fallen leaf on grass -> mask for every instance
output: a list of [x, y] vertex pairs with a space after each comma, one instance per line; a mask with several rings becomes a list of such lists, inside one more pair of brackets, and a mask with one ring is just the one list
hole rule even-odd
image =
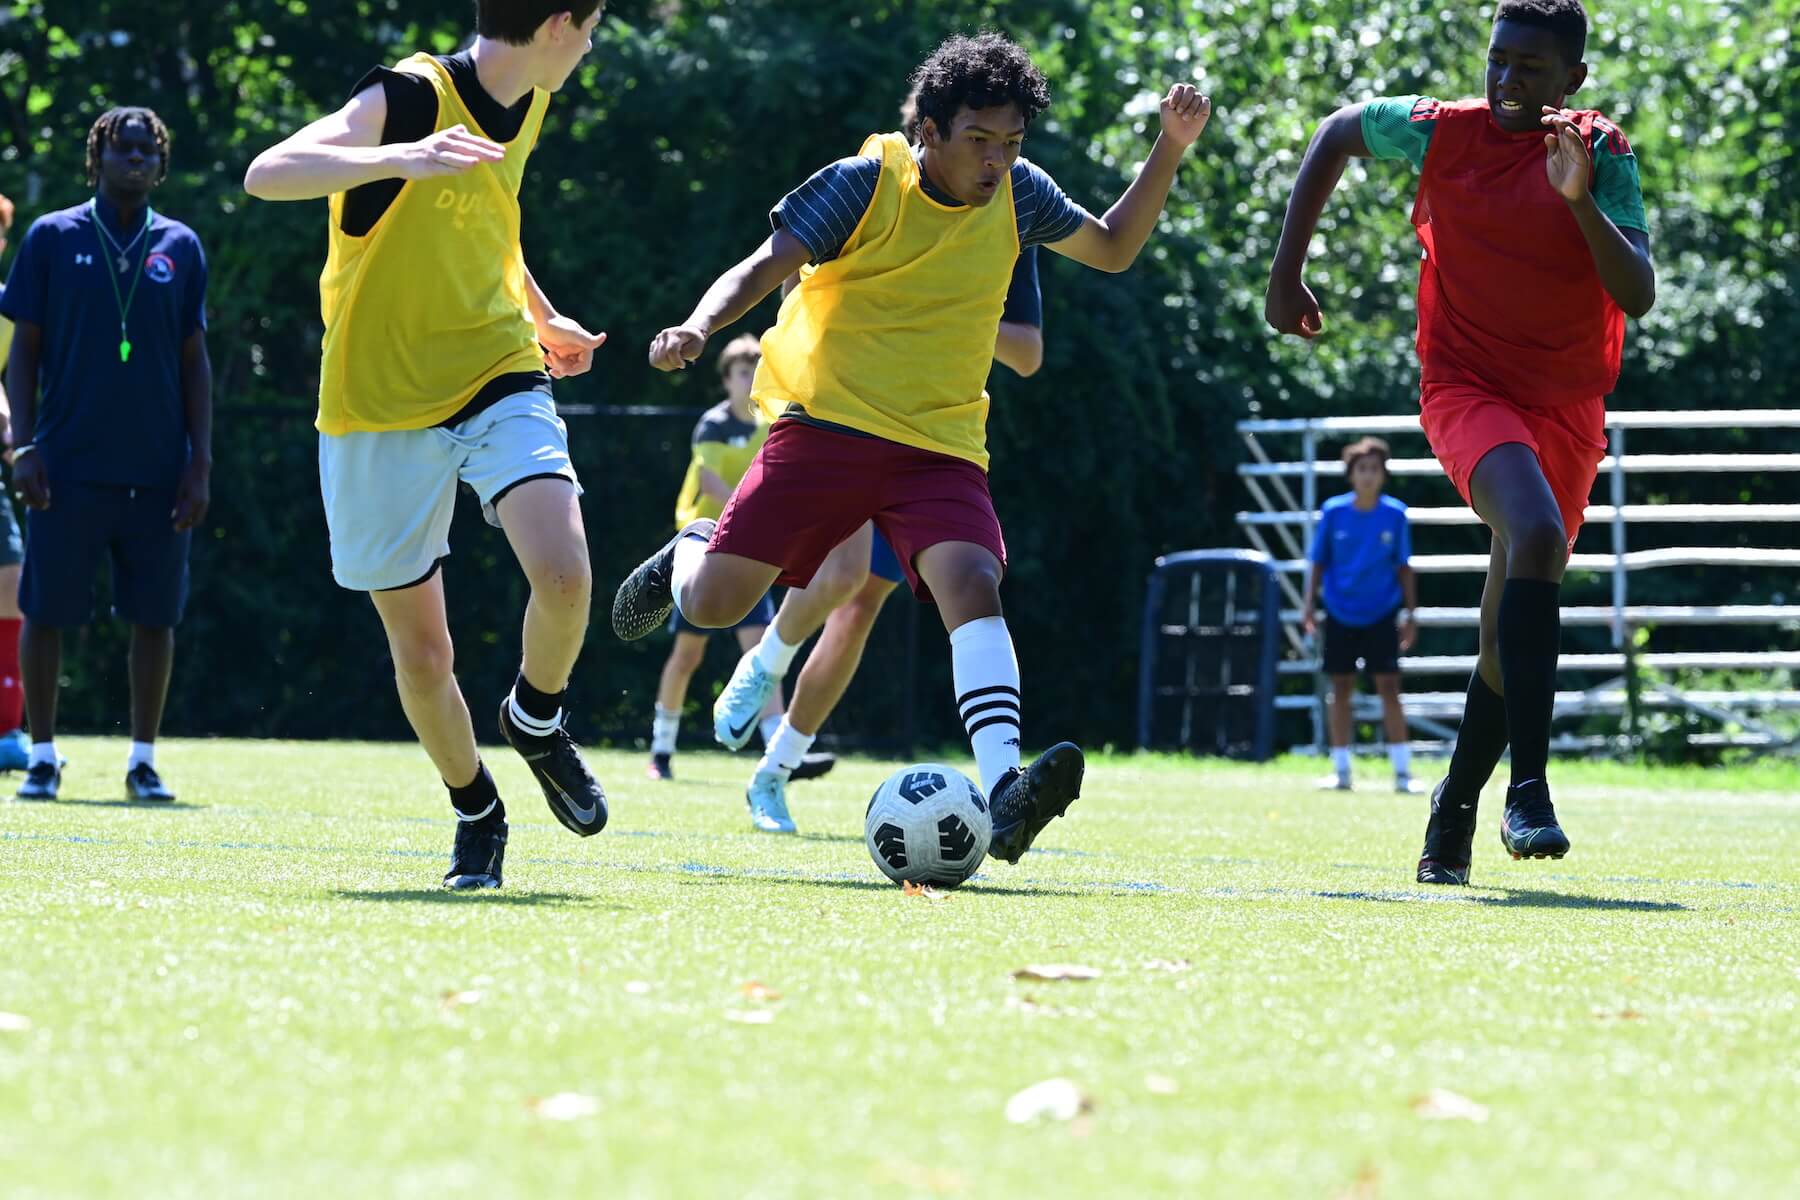
[[772, 1002], [781, 1000], [781, 994], [777, 991], [758, 981], [747, 981], [740, 986], [740, 991], [745, 997], [755, 1001]]
[[1487, 1107], [1457, 1093], [1444, 1089], [1432, 1089], [1413, 1100], [1412, 1107], [1421, 1118], [1432, 1120], [1465, 1120], [1481, 1124], [1488, 1119], [1489, 1111]]
[[32, 1026], [31, 1020], [23, 1015], [7, 1012], [0, 1012], [0, 1032], [25, 1032], [30, 1030]]
[[599, 1113], [600, 1105], [597, 1099], [583, 1094], [565, 1092], [542, 1098], [529, 1098], [526, 1103], [528, 1110], [540, 1118], [559, 1121], [569, 1121], [591, 1116]]
[[442, 1008], [449, 1010], [481, 1003], [484, 994], [478, 990], [446, 991], [442, 997], [441, 1004]]
[[1093, 1109], [1093, 1100], [1079, 1089], [1073, 1081], [1065, 1078], [1053, 1078], [1025, 1088], [1010, 1098], [1005, 1107], [1006, 1120], [1015, 1124], [1026, 1124], [1042, 1119], [1069, 1121]]
[[908, 881], [902, 881], [903, 895], [910, 897], [922, 897], [929, 900], [943, 900], [948, 898], [948, 893], [940, 890], [930, 885], [921, 885]]
[[1043, 964], [1026, 966], [1012, 971], [1012, 978], [1020, 980], [1047, 981], [1085, 981], [1097, 978], [1100, 973], [1096, 968], [1073, 964]]
[[1597, 1019], [1614, 1019], [1624, 1021], [1635, 1021], [1644, 1019], [1644, 1013], [1630, 1008], [1626, 1008], [1618, 1011], [1610, 1011], [1596, 1010], [1593, 1015]]
[[1176, 1081], [1166, 1076], [1154, 1073], [1145, 1075], [1144, 1084], [1147, 1090], [1154, 1094], [1161, 1095], [1175, 1095], [1179, 1090], [1179, 1086]]
[[756, 1025], [771, 1024], [774, 1018], [774, 1012], [769, 1009], [756, 1009], [752, 1010], [726, 1010], [724, 1014], [726, 1019], [738, 1023]]
[[1335, 1200], [1379, 1200], [1381, 1193], [1381, 1173], [1371, 1164], [1364, 1164], [1352, 1185], [1338, 1194]]

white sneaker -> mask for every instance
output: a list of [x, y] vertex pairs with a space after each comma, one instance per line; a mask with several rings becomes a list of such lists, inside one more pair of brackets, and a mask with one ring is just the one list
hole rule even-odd
[[1318, 780], [1317, 785], [1318, 790], [1348, 792], [1353, 790], [1352, 777], [1347, 774], [1340, 775], [1334, 773]]

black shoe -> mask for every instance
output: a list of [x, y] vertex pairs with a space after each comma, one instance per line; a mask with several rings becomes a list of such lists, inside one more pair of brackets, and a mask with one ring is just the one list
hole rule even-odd
[[798, 781], [819, 778], [829, 773], [837, 763], [836, 755], [826, 752], [807, 753], [789, 775], [789, 781]]
[[1473, 838], [1476, 826], [1477, 806], [1474, 800], [1468, 803], [1446, 802], [1444, 795], [1447, 779], [1438, 784], [1431, 795], [1431, 813], [1417, 870], [1418, 883], [1467, 886], [1469, 882]]
[[471, 890], [501, 887], [503, 859], [508, 835], [508, 824], [504, 819], [491, 814], [487, 817], [473, 821], [458, 820], [450, 868], [443, 879], [443, 887], [449, 890]]
[[989, 850], [990, 855], [1015, 865], [1050, 821], [1064, 814], [1069, 804], [1079, 796], [1085, 767], [1084, 753], [1072, 743], [1064, 742], [1051, 747], [1025, 770], [1012, 769], [995, 784], [990, 800], [993, 829]]
[[24, 801], [53, 801], [57, 799], [60, 785], [61, 769], [59, 765], [47, 762], [40, 762], [29, 766], [25, 780], [17, 792], [17, 799]]
[[672, 755], [667, 753], [653, 753], [646, 767], [646, 777], [653, 781], [673, 781], [675, 777], [672, 768]]
[[673, 607], [672, 576], [676, 547], [683, 538], [693, 536], [710, 539], [718, 523], [710, 518], [700, 518], [687, 524], [655, 554], [642, 563], [621, 583], [614, 597], [611, 620], [614, 634], [623, 641], [639, 640], [660, 628], [668, 621]]
[[141, 762], [128, 771], [126, 778], [127, 797], [134, 802], [148, 802], [171, 803], [176, 799], [175, 795], [163, 782], [153, 766], [146, 762]]
[[523, 758], [535, 777], [553, 814], [567, 828], [583, 837], [598, 833], [606, 825], [608, 812], [603, 788], [587, 767], [570, 735], [560, 726], [548, 736], [535, 737], [520, 730], [511, 717], [509, 697], [502, 700], [499, 711], [499, 726], [503, 737]]
[[1502, 845], [1514, 859], [1533, 858], [1561, 859], [1569, 850], [1571, 843], [1558, 824], [1546, 780], [1534, 780], [1508, 789], [1501, 830]]

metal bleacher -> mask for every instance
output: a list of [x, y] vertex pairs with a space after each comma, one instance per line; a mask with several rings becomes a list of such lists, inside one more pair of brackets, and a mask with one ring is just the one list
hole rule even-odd
[[[1610, 651], [1562, 655], [1556, 704], [1558, 719], [1676, 710], [1702, 717], [1712, 728], [1687, 735], [1692, 744], [1744, 746], [1793, 753], [1800, 748], [1791, 732], [1764, 719], [1771, 711], [1800, 709], [1800, 651], [1731, 649], [1663, 651], [1639, 644], [1638, 630], [1674, 629], [1764, 627], [1774, 634], [1800, 629], [1800, 604], [1785, 603], [1787, 594], [1800, 594], [1800, 549], [1793, 549], [1800, 504], [1745, 497], [1741, 502], [1670, 504], [1629, 500], [1631, 481], [1661, 475], [1725, 475], [1737, 482], [1800, 473], [1800, 452], [1758, 450], [1630, 454], [1626, 436], [1641, 430], [1703, 439], [1707, 430], [1800, 430], [1800, 409], [1684, 412], [1615, 412], [1607, 417], [1610, 452], [1601, 463], [1597, 489], [1606, 488], [1608, 504], [1590, 504], [1569, 572], [1595, 572], [1610, 581], [1610, 603], [1564, 608], [1564, 627], [1605, 627], [1610, 633]], [[1276, 699], [1279, 710], [1312, 712], [1316, 742], [1323, 738], [1323, 702], [1316, 653], [1300, 629], [1300, 609], [1320, 481], [1342, 477], [1336, 445], [1367, 433], [1395, 439], [1397, 453], [1425, 447], [1417, 416], [1242, 421], [1237, 425], [1251, 456], [1237, 471], [1258, 510], [1238, 513], [1237, 521], [1252, 545], [1271, 556], [1280, 575], [1285, 658], [1278, 670], [1291, 689]], [[1426, 739], [1449, 740], [1460, 717], [1466, 680], [1474, 665], [1478, 607], [1421, 607], [1416, 614], [1421, 630], [1466, 630], [1467, 653], [1416, 655], [1401, 662], [1409, 724]], [[1691, 570], [1704, 579], [1708, 568], [1725, 569], [1741, 594], [1745, 572], [1754, 573], [1769, 602], [1695, 604], [1632, 604], [1632, 577], [1647, 571]], [[1436, 530], [1477, 527], [1480, 521], [1459, 500], [1433, 458], [1407, 457], [1390, 460], [1389, 473], [1413, 497], [1429, 489], [1434, 503], [1409, 508], [1416, 548]], [[1410, 564], [1419, 575], [1468, 575], [1468, 595], [1476, 597], [1490, 557], [1485, 553], [1415, 553]], [[1746, 687], [1683, 688], [1664, 672], [1753, 672], [1762, 682]], [[1680, 527], [1688, 544], [1632, 551], [1628, 545], [1633, 526]], [[1760, 537], [1761, 547], [1721, 544], [1755, 530], [1785, 527], [1784, 533]], [[1362, 695], [1356, 708], [1359, 721], [1375, 716], [1375, 699]], [[1565, 749], [1613, 739], [1559, 737]], [[1278, 459], [1269, 448], [1292, 446], [1297, 439], [1298, 456]], [[1609, 552], [1595, 554], [1584, 547], [1609, 538]]]

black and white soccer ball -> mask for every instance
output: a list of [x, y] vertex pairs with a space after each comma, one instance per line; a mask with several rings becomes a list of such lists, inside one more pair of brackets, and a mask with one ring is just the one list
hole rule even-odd
[[891, 881], [952, 888], [975, 874], [987, 854], [993, 829], [988, 801], [976, 783], [957, 770], [940, 764], [924, 763], [901, 768], [877, 788], [866, 811], [865, 842], [877, 866]]

